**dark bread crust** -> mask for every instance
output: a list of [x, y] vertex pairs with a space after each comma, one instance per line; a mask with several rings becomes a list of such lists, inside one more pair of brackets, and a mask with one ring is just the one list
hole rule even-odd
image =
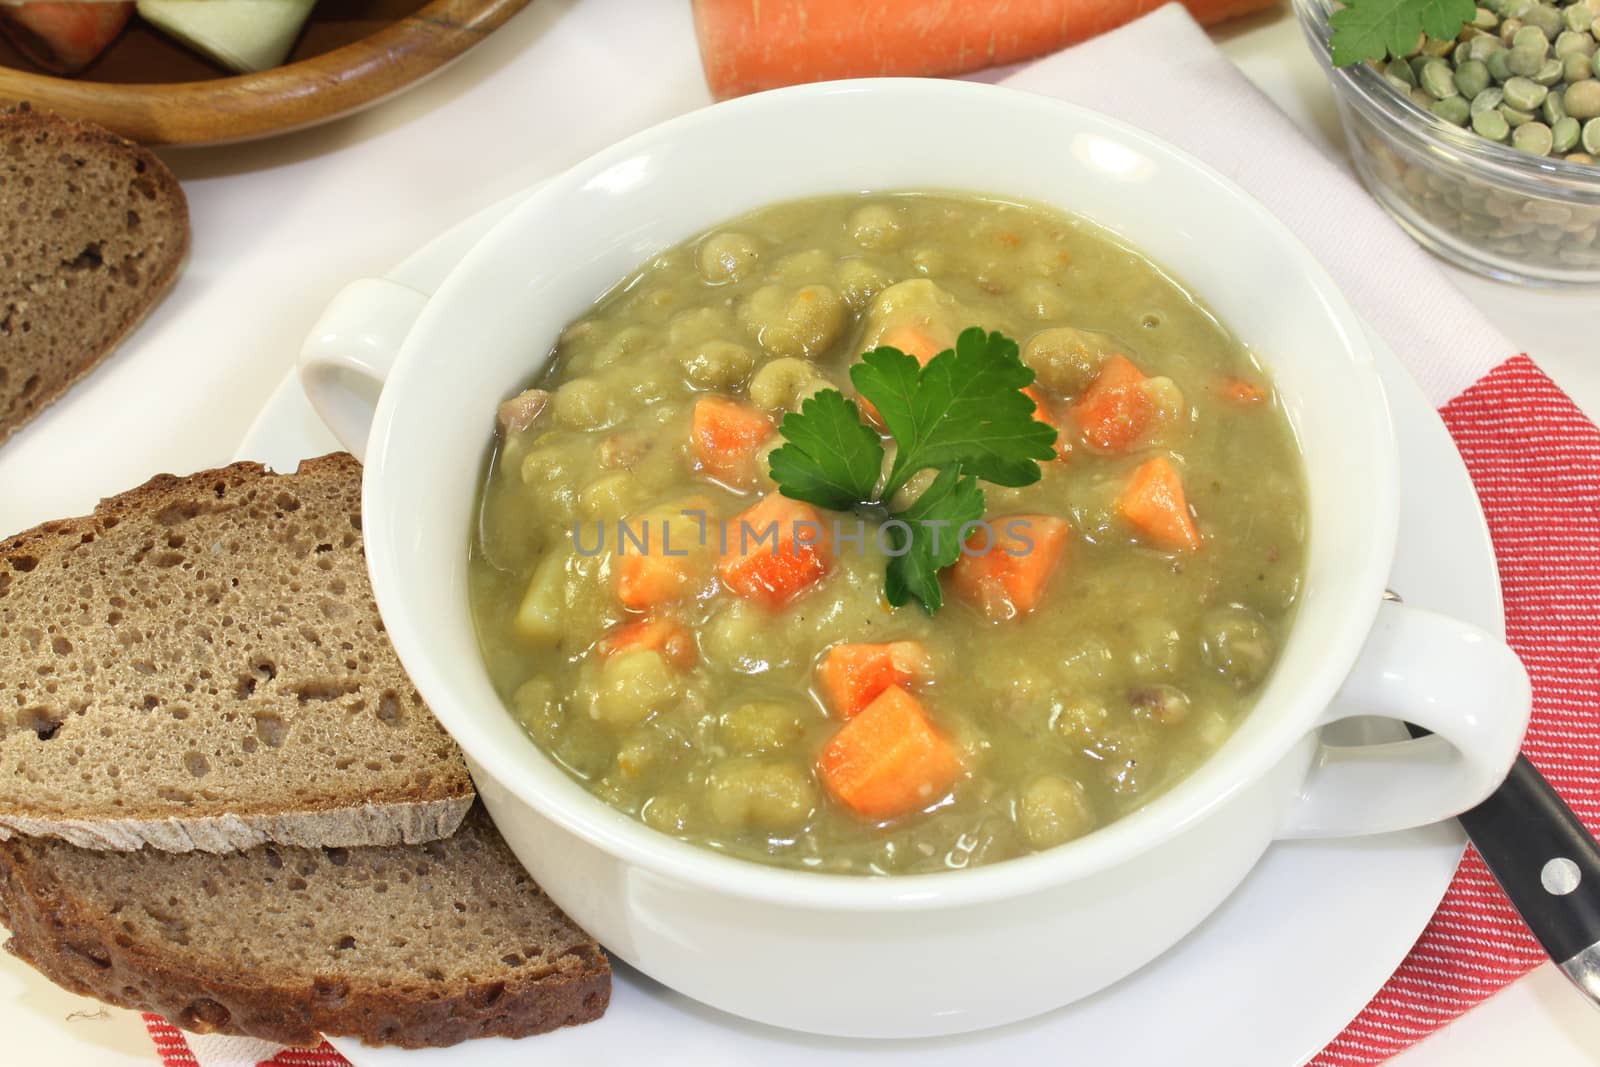
[[[85, 533], [101, 534], [128, 518], [159, 510], [160, 506], [192, 493], [197, 484], [210, 483], [219, 499], [243, 485], [275, 476], [273, 471], [255, 461], [238, 461], [227, 466], [180, 476], [167, 473], [157, 474], [139, 486], [100, 500], [92, 513], [63, 519], [49, 520], [0, 541], [0, 557], [29, 552], [43, 560], [55, 550], [69, 548]], [[337, 452], [301, 461], [295, 473], [296, 477], [331, 479], [348, 476], [361, 478], [361, 465], [349, 452]]]
[[[7, 143], [35, 147], [43, 153], [77, 152], [104, 165], [124, 164], [135, 173], [148, 202], [159, 205], [168, 215], [169, 226], [155, 236], [154, 256], [140, 255], [139, 298], [112, 312], [98, 314], [74, 291], [62, 289], [41, 298], [32, 289], [49, 278], [26, 279], [19, 265], [14, 273], [0, 272], [0, 322], [8, 321], [17, 303], [45, 304], [53, 300], [61, 305], [45, 312], [95, 324], [90, 341], [64, 356], [58, 351], [51, 365], [44, 365], [37, 351], [14, 364], [4, 348], [11, 346], [20, 354], [22, 343], [0, 329], [0, 371], [9, 371], [10, 386], [0, 373], [0, 444], [102, 362], [139, 324], [173, 284], [191, 245], [189, 206], [180, 184], [163, 162], [147, 149], [98, 126], [34, 110], [25, 102], [12, 109], [0, 109], [0, 148]], [[17, 218], [18, 236], [30, 226], [69, 226], [82, 220], [27, 219], [12, 201], [18, 194], [0, 187], [0, 207]], [[13, 174], [31, 163], [25, 146], [14, 158]], [[17, 391], [30, 375], [38, 386], [26, 394]], [[105, 204], [112, 213], [128, 211], [127, 204]], [[7, 169], [4, 158], [0, 158], [0, 178]], [[88, 232], [99, 232], [97, 227], [85, 226]]]
[[[0, 843], [0, 919], [12, 932], [6, 949], [67, 990], [125, 1008], [162, 1015], [184, 1030], [244, 1035], [291, 1045], [315, 1045], [323, 1034], [355, 1037], [368, 1044], [415, 1048], [448, 1046], [474, 1037], [524, 1037], [597, 1019], [608, 1007], [612, 976], [607, 958], [528, 881], [526, 898], [536, 924], [553, 912], [577, 944], [561, 947], [560, 966], [541, 970], [491, 963], [470, 978], [431, 988], [403, 973], [382, 984], [309, 965], [300, 973], [258, 970], [223, 973], [175, 945], [130, 937], [97, 901], [82, 899], [70, 865], [86, 852], [60, 842], [19, 839]], [[494, 845], [477, 853], [469, 877], [495, 880], [517, 863], [479, 808], [460, 833], [482, 835]], [[250, 916], [242, 915], [236, 929], [198, 931], [198, 937], [250, 938]], [[352, 851], [423, 855], [427, 845]], [[250, 864], [252, 852], [206, 859], [215, 864]], [[161, 892], [198, 892], [194, 885], [174, 884]], [[120, 857], [90, 854], [115, 863]], [[310, 946], [283, 946], [289, 953]], [[162, 853], [167, 862], [183, 861]]]
[[[269, 469], [255, 461], [239, 461], [224, 467], [183, 476], [165, 473], [156, 475], [135, 488], [101, 500], [91, 514], [43, 522], [0, 541], [0, 555], [20, 554], [31, 550], [36, 554], [50, 554], [52, 549], [65, 548], [85, 533], [101, 533], [128, 517], [152, 511], [195, 482], [212, 481], [226, 491], [273, 475]], [[348, 453], [334, 453], [302, 461], [296, 473], [315, 476], [334, 475], [347, 470], [360, 471], [360, 464]]]

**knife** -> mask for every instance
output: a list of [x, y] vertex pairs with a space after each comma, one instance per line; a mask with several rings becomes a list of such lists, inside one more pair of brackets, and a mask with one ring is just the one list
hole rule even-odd
[[1600, 1007], [1600, 847], [1571, 810], [1526, 756], [1519, 755], [1506, 781], [1484, 802], [1458, 817], [1489, 868], [1541, 945], [1566, 975], [1595, 1004]]
[[[1484, 802], [1457, 816], [1472, 842], [1531, 932], [1569, 980], [1594, 1004], [1600, 1008], [1600, 846], [1554, 788], [1525, 755], [1519, 754], [1504, 782]], [[1406, 728], [1414, 738], [1429, 734], [1426, 729], [1407, 722]], [[1401, 601], [1392, 591], [1385, 593], [1385, 600]]]

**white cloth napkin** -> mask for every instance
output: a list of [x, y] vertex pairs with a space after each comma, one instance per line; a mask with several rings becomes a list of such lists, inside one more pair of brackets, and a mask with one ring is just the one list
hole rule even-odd
[[[1307, 245], [1340, 286], [1350, 303], [1399, 355], [1435, 406], [1446, 402], [1516, 350], [1445, 277], [1434, 260], [1394, 223], [1352, 174], [1325, 156], [1227, 60], [1183, 7], [1173, 3], [1108, 34], [1038, 61], [1000, 84], [1072, 101], [1136, 125], [1178, 146], [1237, 183], [1267, 207]], [[1131, 57], [1139, 57], [1136, 76], [1129, 75]]]

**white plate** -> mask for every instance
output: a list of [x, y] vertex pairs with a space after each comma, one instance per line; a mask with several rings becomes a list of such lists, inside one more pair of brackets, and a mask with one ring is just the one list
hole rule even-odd
[[[700, 1005], [619, 964], [610, 1009], [601, 1021], [523, 1042], [492, 1038], [445, 1050], [372, 1049], [350, 1039], [331, 1040], [358, 1067], [525, 1067], [532, 1057], [544, 1067], [648, 1062], [659, 1067], [802, 1063], [827, 1055], [829, 1064], [922, 1067], [1057, 1059], [1123, 1065], [1180, 1064], [1184, 1067], [1287, 1067], [1307, 1061], [1352, 1019], [1396, 968], [1427, 922], [1453, 876], [1465, 842], [1459, 827], [1453, 823], [1376, 838], [1276, 844], [1231, 898], [1188, 938], [1146, 968], [1095, 996], [1029, 1022], [961, 1037], [909, 1042], [855, 1042], [806, 1036], [753, 1024]], [[1412, 602], [1504, 632], [1496, 563], [1475, 491], [1442, 422], [1387, 345], [1372, 337], [1397, 428], [1405, 493], [1399, 547], [1390, 585]], [[292, 375], [276, 390], [240, 446], [239, 456], [291, 471], [300, 459], [337, 449]], [[395, 268], [388, 277], [428, 293], [520, 195], [463, 223]]]

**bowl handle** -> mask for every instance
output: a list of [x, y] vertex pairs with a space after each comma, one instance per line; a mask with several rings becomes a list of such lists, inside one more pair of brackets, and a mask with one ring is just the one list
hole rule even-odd
[[1524, 667], [1509, 647], [1485, 631], [1445, 616], [1394, 602], [1385, 602], [1351, 675], [1317, 725], [1360, 714], [1402, 719], [1433, 732], [1434, 736], [1376, 744], [1339, 746], [1321, 743], [1299, 795], [1278, 832], [1280, 838], [1349, 836], [1407, 829], [1451, 817], [1483, 801], [1506, 776], [1516, 756], [1531, 710], [1531, 687]]
[[430, 295], [382, 277], [356, 280], [344, 288], [326, 308], [303, 346], [299, 362], [299, 373], [304, 391], [321, 419], [350, 453], [363, 460], [381, 388], [404, 340]]

